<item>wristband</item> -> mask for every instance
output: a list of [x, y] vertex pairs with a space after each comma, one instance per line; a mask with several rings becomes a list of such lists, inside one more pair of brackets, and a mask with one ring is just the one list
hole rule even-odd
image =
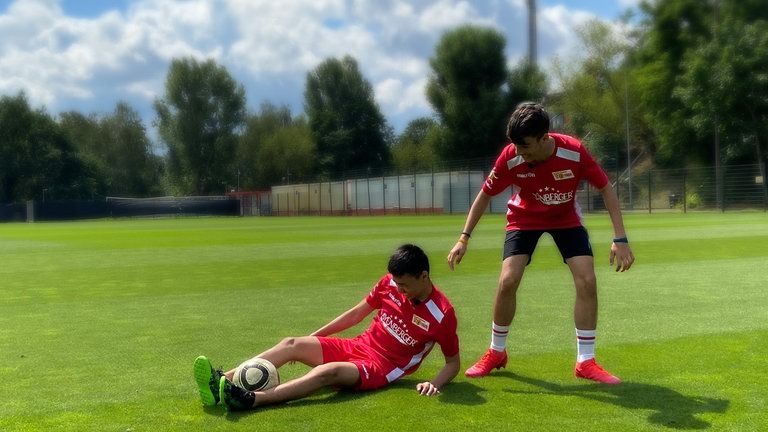
[[619, 238], [613, 238], [613, 243], [628, 243], [628, 241], [627, 237], [623, 237]]
[[465, 244], [468, 244], [468, 241], [465, 239], [461, 237], [458, 240], [458, 242]]
[[461, 235], [463, 235], [467, 237], [467, 238], [471, 238], [471, 234], [467, 232], [462, 232]]

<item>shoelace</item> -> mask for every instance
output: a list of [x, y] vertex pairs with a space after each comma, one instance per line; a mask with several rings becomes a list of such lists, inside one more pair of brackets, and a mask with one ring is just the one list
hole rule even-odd
[[209, 386], [212, 390], [212, 391], [217, 388], [218, 388], [218, 384], [221, 377], [222, 376], [224, 375], [222, 367], [217, 368], [219, 369], [213, 369], [213, 373], [214, 372], [209, 380]]
[[485, 367], [493, 365], [496, 361], [495, 357], [494, 355], [490, 353], [486, 353], [481, 359], [478, 363], [479, 366]]

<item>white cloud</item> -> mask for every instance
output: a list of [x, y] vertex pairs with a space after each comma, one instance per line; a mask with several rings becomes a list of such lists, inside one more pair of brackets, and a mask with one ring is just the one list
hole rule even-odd
[[[419, 1], [401, 0], [372, 1], [356, 0], [136, 0], [122, 10], [113, 10], [90, 18], [67, 16], [57, 0], [14, 0], [0, 18], [0, 94], [13, 95], [23, 90], [34, 106], [46, 106], [52, 114], [73, 109], [86, 113], [111, 111], [119, 100], [126, 101], [148, 119], [153, 118], [152, 101], [164, 93], [165, 75], [172, 59], [181, 57], [214, 58], [246, 87], [249, 106], [254, 109], [264, 102], [290, 106], [295, 113], [301, 113], [305, 75], [326, 58], [352, 55], [357, 61], [365, 78], [372, 82], [383, 114], [400, 130], [411, 119], [432, 114], [423, 92], [430, 71], [429, 60], [443, 32], [467, 23], [493, 26], [507, 35], [507, 57], [512, 64], [527, 54], [527, 14], [524, 0], [491, 0], [479, 2], [448, 0]], [[574, 50], [573, 26], [595, 15], [559, 7], [538, 7], [539, 60], [545, 65], [551, 55]], [[631, 7], [639, 0], [616, 0]]]
[[475, 10], [471, 4], [465, 1], [457, 2], [443, 0], [435, 2], [424, 10], [419, 17], [419, 28], [430, 34], [435, 34], [449, 28], [465, 24], [468, 20], [473, 20], [477, 18]]
[[390, 78], [379, 83], [375, 88], [378, 102], [382, 105], [390, 107], [395, 114], [407, 113], [417, 111], [424, 111], [425, 113], [429, 111], [429, 107], [424, 98], [424, 94], [427, 78], [422, 78], [411, 81], [404, 81]]
[[546, 56], [559, 55], [572, 52], [578, 45], [578, 40], [574, 33], [574, 29], [591, 19], [595, 19], [593, 15], [583, 11], [575, 11], [569, 10], [562, 6], [557, 6], [548, 8], [541, 8], [538, 12], [539, 43], [544, 50], [539, 51]]

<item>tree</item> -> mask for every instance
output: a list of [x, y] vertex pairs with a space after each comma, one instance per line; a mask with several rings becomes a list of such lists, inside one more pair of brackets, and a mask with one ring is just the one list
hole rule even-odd
[[68, 112], [61, 115], [59, 121], [62, 129], [77, 150], [80, 158], [90, 163], [97, 168], [106, 185], [105, 194], [113, 196], [128, 196], [141, 197], [161, 195], [162, 191], [162, 159], [152, 151], [152, 145], [139, 114], [125, 102], [118, 102], [113, 113], [102, 116], [93, 114], [87, 117], [77, 112]]
[[316, 171], [316, 148], [307, 122], [304, 117], [293, 118], [288, 106], [277, 107], [269, 103], [264, 103], [258, 114], [249, 116], [244, 133], [239, 142], [237, 168], [242, 176], [243, 186], [247, 188], [265, 188], [275, 184], [296, 180], [309, 180]]
[[548, 80], [546, 74], [536, 65], [531, 63], [528, 59], [524, 59], [514, 68], [510, 71], [507, 82], [508, 92], [507, 91], [508, 106], [513, 107], [525, 101], [534, 101], [543, 102], [548, 94]]
[[70, 142], [55, 121], [43, 110], [33, 110], [29, 105], [25, 95], [21, 93], [14, 97], [0, 97], [0, 188], [0, 202], [16, 202], [33, 199], [41, 200], [48, 199], [65, 200], [90, 199], [103, 194], [103, 185], [99, 178], [95, 167], [79, 159]]
[[687, 53], [683, 63], [684, 71], [674, 94], [693, 112], [688, 123], [700, 137], [709, 138], [717, 131], [722, 145], [721, 162], [764, 162], [768, 143], [768, 76], [765, 72], [768, 68], [768, 25], [765, 20], [746, 24], [730, 16], [718, 25], [717, 37], [701, 44], [698, 48]]
[[339, 177], [352, 171], [365, 170], [369, 172], [381, 169], [388, 166], [391, 158], [389, 146], [391, 131], [375, 100], [372, 85], [361, 75], [356, 60], [346, 55], [343, 59], [327, 59], [307, 74], [305, 93], [305, 109], [314, 140], [317, 146], [319, 170], [320, 174], [328, 178]]
[[58, 123], [67, 137], [72, 143], [74, 148], [78, 153], [81, 158], [97, 165], [101, 168], [104, 168], [100, 155], [102, 151], [103, 143], [100, 136], [99, 125], [99, 118], [95, 113], [87, 116], [79, 112], [74, 111], [62, 112], [58, 117]]
[[633, 85], [625, 62], [629, 54], [629, 48], [625, 41], [607, 24], [598, 20], [592, 20], [577, 28], [577, 33], [583, 48], [581, 58], [554, 61], [555, 76], [562, 86], [562, 91], [553, 102], [552, 111], [564, 115], [566, 131], [582, 138], [596, 158], [606, 167], [626, 166], [626, 145], [628, 121], [632, 124], [630, 141], [636, 155], [647, 150], [648, 142], [642, 140], [643, 123], [640, 115], [626, 118], [636, 111], [628, 112], [628, 98], [632, 94], [629, 90]]
[[410, 121], [402, 134], [396, 140], [392, 150], [394, 167], [401, 172], [427, 172], [434, 169], [435, 165], [438, 161], [434, 146], [434, 140], [430, 138], [440, 126], [434, 119], [424, 117]]
[[[768, 11], [763, 0], [670, 0], [661, 2], [641, 2], [641, 9], [645, 14], [644, 27], [635, 59], [638, 66], [634, 73], [640, 89], [641, 106], [659, 141], [656, 160], [664, 164], [706, 163], [744, 160], [748, 148], [754, 148], [754, 140], [748, 138], [749, 144], [744, 144], [744, 137], [739, 132], [734, 136], [735, 125], [748, 118], [760, 119], [742, 109], [751, 100], [751, 106], [761, 106], [763, 86], [755, 81], [765, 69], [762, 50], [764, 42], [756, 32], [768, 19]], [[738, 99], [736, 95], [743, 97], [754, 96], [750, 99]], [[740, 100], [736, 106], [728, 101]], [[745, 94], [745, 90], [757, 92]]]
[[504, 135], [507, 117], [514, 107], [502, 89], [508, 78], [504, 49], [506, 42], [502, 34], [493, 29], [467, 25], [458, 28], [443, 35], [430, 62], [432, 72], [427, 84], [426, 94], [428, 100], [436, 112], [445, 131], [436, 150], [443, 160], [449, 160], [487, 157], [496, 154], [505, 141]]
[[119, 196], [149, 196], [162, 194], [161, 179], [163, 166], [161, 160], [152, 150], [152, 143], [146, 134], [146, 130], [138, 113], [125, 102], [118, 102], [114, 111], [111, 115], [105, 116], [100, 122], [101, 133], [108, 145], [107, 160], [111, 167], [109, 174], [111, 181], [110, 193], [114, 193]]
[[684, 165], [688, 162], [701, 163], [710, 163], [712, 159], [711, 146], [697, 137], [687, 120], [692, 114], [688, 106], [674, 96], [677, 79], [683, 72], [682, 62], [686, 52], [695, 48], [702, 39], [711, 39], [713, 9], [710, 2], [698, 0], [668, 0], [650, 3], [646, 1], [641, 3], [641, 10], [644, 14], [643, 28], [633, 62], [636, 66], [632, 72], [638, 91], [638, 109], [644, 113], [646, 123], [652, 126], [658, 145], [654, 153], [655, 161], [663, 165]]
[[210, 60], [201, 63], [193, 58], [173, 60], [167, 76], [165, 98], [155, 101], [155, 109], [157, 113], [159, 135], [168, 148], [167, 158], [169, 175], [173, 184], [181, 194], [194, 193], [201, 195], [220, 190], [222, 186], [232, 175], [238, 131], [242, 128], [246, 116], [244, 88], [233, 79], [225, 68]]
[[768, 68], [768, 25], [765, 20], [746, 21], [742, 16], [744, 4], [737, 4], [725, 10], [741, 14], [727, 13], [716, 24], [715, 37], [701, 41], [696, 48], [687, 52], [682, 63], [683, 73], [679, 79], [674, 94], [693, 112], [687, 123], [702, 139], [711, 138], [717, 131], [722, 147], [720, 163], [764, 161], [768, 139], [768, 76], [765, 72]]
[[315, 144], [311, 136], [311, 131], [305, 119], [300, 117], [292, 125], [278, 129], [266, 137], [258, 152], [258, 164], [263, 184], [268, 185], [279, 183], [302, 182], [308, 182], [315, 170]]

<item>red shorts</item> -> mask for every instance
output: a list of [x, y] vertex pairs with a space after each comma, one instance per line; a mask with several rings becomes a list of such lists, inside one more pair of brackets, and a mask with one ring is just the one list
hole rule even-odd
[[360, 374], [360, 381], [354, 389], [358, 390], [372, 390], [385, 386], [404, 375], [403, 371], [373, 349], [358, 339], [346, 339], [327, 337], [318, 337], [323, 353], [323, 363], [340, 362], [347, 362], [355, 364]]

